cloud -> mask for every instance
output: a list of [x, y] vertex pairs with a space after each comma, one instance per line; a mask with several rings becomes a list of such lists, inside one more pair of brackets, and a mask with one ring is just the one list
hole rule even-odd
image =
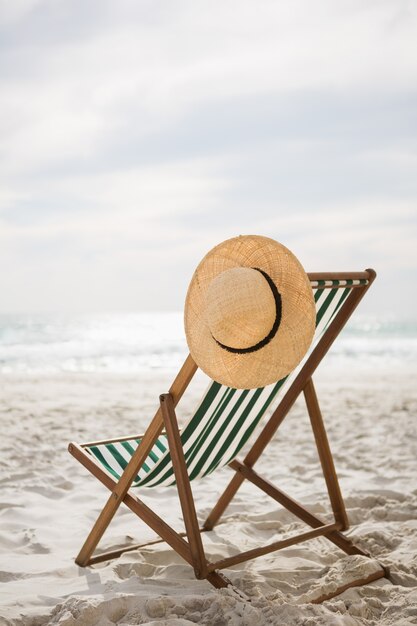
[[[0, 261], [4, 267], [13, 267], [13, 275], [0, 278], [6, 308], [67, 308], [150, 307], [179, 308], [190, 271], [208, 249], [226, 237], [247, 232], [268, 234], [292, 246], [308, 268], [328, 269], [373, 263], [389, 273], [417, 272], [414, 237], [417, 220], [416, 147], [417, 46], [415, 36], [417, 9], [409, 2], [370, 1], [263, 3], [225, 1], [221, 3], [178, 1], [65, 1], [0, 2]], [[132, 291], [132, 285], [142, 285], [141, 296]], [[166, 285], [167, 293], [160, 292], [161, 281]]]
[[30, 10], [24, 11], [21, 3], [12, 29], [4, 27], [6, 40], [2, 50], [3, 68], [1, 119], [13, 120], [5, 130], [4, 165], [14, 171], [77, 156], [83, 160], [97, 156], [107, 134], [125, 130], [124, 113], [135, 117], [132, 129], [137, 138], [152, 132], [169, 132], [176, 122], [203, 105], [207, 107], [226, 101], [277, 94], [342, 92], [408, 93], [411, 85], [416, 85], [417, 63], [414, 40], [415, 10], [406, 3], [372, 2], [364, 6], [360, 3], [338, 3], [337, 9], [329, 2], [314, 3], [295, 2], [289, 7], [282, 3], [265, 2], [262, 11], [252, 3], [222, 3], [214, 12], [210, 3], [177, 2], [175, 11], [166, 2], [148, 3], [121, 2], [116, 5], [101, 2], [81, 3], [29, 3]]

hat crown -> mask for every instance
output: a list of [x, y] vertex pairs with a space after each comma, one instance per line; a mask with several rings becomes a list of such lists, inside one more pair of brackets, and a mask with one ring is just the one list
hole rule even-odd
[[282, 244], [267, 237], [256, 235], [245, 235], [226, 240], [215, 247], [206, 254], [195, 271], [188, 290], [184, 315], [186, 337], [192, 358], [199, 368], [214, 380], [231, 388], [250, 389], [263, 387], [283, 379], [300, 363], [312, 341], [316, 326], [316, 307], [309, 278], [292, 252]]
[[262, 273], [256, 269], [248, 267], [236, 267], [224, 271], [217, 275], [211, 282], [207, 290], [206, 299], [206, 310], [207, 322], [211, 333], [215, 340], [225, 346], [235, 349], [244, 349], [252, 347], [264, 339], [270, 332], [276, 319], [276, 303], [271, 288]]

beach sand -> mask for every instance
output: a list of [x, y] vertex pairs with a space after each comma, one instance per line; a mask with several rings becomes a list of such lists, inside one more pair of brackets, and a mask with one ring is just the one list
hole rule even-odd
[[[67, 451], [67, 443], [142, 432], [156, 410], [158, 395], [168, 389], [172, 377], [169, 373], [137, 376], [74, 374], [47, 376], [2, 375], [1, 379], [0, 536], [0, 623], [11, 625], [122, 625], [137, 624], [183, 626], [198, 623], [212, 626], [277, 624], [290, 625], [417, 625], [417, 384], [409, 372], [350, 372], [347, 377], [329, 368], [316, 376], [316, 385], [350, 521], [349, 535], [376, 560], [347, 556], [321, 537], [239, 565], [225, 572], [242, 595], [231, 589], [215, 590], [208, 582], [195, 580], [192, 569], [164, 543], [127, 553], [112, 562], [82, 569], [73, 561], [109, 494]], [[299, 399], [257, 466], [257, 471], [310, 507], [311, 511], [329, 520], [330, 510], [304, 404]], [[209, 558], [216, 558], [278, 540], [304, 527], [293, 516], [250, 485], [244, 485], [214, 531], [203, 535]], [[155, 537], [128, 509], [122, 506], [100, 544], [101, 549], [128, 542], [137, 543]], [[193, 485], [199, 518], [202, 522], [233, 473], [227, 467]], [[180, 510], [174, 488], [145, 491], [144, 499], [171, 524], [182, 530]], [[361, 588], [353, 588], [319, 606], [307, 602], [316, 596], [377, 569], [379, 561], [390, 569], [390, 580], [382, 579]], [[188, 415], [202, 390], [198, 380], [178, 411], [182, 420]]]

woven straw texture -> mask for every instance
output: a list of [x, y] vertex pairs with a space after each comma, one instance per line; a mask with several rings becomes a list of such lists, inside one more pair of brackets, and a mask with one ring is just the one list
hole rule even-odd
[[[315, 326], [315, 307], [311, 285], [303, 268], [291, 251], [281, 244], [269, 238], [255, 235], [246, 235], [227, 240], [212, 249], [201, 261], [194, 274], [188, 290], [185, 306], [185, 331], [190, 352], [199, 367], [211, 378], [227, 386], [242, 389], [251, 389], [267, 385], [287, 375], [303, 358], [313, 338]], [[281, 297], [281, 321], [275, 336], [263, 347], [253, 352], [245, 353], [233, 353], [221, 347], [218, 342], [236, 348], [246, 348], [263, 339], [272, 326], [276, 311], [271, 289], [262, 275], [252, 268], [257, 268], [266, 272], [275, 284]]]

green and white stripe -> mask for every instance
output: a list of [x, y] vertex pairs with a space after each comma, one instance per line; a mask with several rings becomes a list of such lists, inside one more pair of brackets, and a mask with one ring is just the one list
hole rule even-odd
[[[301, 363], [285, 378], [267, 387], [253, 390], [237, 390], [223, 386], [211, 380], [208, 388], [195, 412], [182, 431], [181, 439], [189, 475], [191, 479], [202, 477], [233, 460], [248, 439], [271, 404], [277, 404], [294, 380], [354, 285], [366, 284], [367, 280], [345, 280], [341, 281], [316, 281], [312, 284], [316, 305], [316, 331], [311, 347]], [[171, 485], [175, 483], [175, 479], [166, 436], [161, 435], [140, 470], [132, 485], [151, 487], [158, 485]], [[119, 478], [139, 443], [139, 440], [122, 441], [92, 446], [86, 448], [114, 477]]]

